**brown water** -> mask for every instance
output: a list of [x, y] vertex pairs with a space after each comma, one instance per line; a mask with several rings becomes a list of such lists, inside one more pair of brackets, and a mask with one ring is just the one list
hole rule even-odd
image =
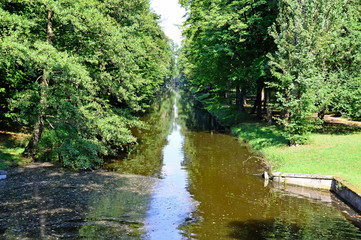
[[[108, 161], [105, 167], [110, 171], [99, 170], [91, 172], [71, 171], [49, 163], [37, 163], [9, 170], [7, 179], [0, 182], [0, 239], [153, 239], [157, 240], [198, 239], [361, 239], [361, 232], [348, 219], [348, 215], [356, 214], [328, 192], [318, 192], [289, 186], [285, 189], [270, 183], [266, 187], [263, 180], [258, 176], [264, 169], [262, 162], [231, 136], [217, 132], [211, 129], [222, 130], [209, 115], [191, 101], [182, 98], [178, 101], [179, 111], [171, 98], [166, 98], [156, 105], [153, 112], [143, 119], [149, 124], [148, 130], [133, 130], [141, 142], [133, 152]], [[137, 174], [116, 174], [108, 171]]]
[[[158, 130], [157, 134], [151, 131], [143, 133], [145, 139], [142, 146], [153, 147], [158, 146], [158, 150], [148, 150], [149, 156], [143, 154], [146, 150], [128, 156], [126, 161], [115, 161], [108, 165], [114, 170], [123, 171], [132, 171], [130, 165], [138, 165], [134, 159], [140, 159], [143, 164], [149, 163], [146, 159], [156, 163], [156, 167], [150, 167], [148, 171], [144, 168], [146, 175], [155, 175], [162, 179], [154, 185], [154, 191], [146, 214], [145, 239], [308, 239], [361, 239], [361, 231], [345, 218], [350, 214], [356, 214], [328, 192], [320, 192], [312, 193], [313, 199], [301, 197], [304, 189], [288, 191], [280, 190], [270, 185], [265, 186], [264, 180], [257, 176], [265, 169], [262, 162], [254, 156], [232, 136], [212, 131], [209, 127], [209, 123], [213, 123], [208, 115], [188, 101], [183, 101], [178, 105], [182, 108], [179, 112], [176, 104], [159, 115], [164, 117], [157, 121], [151, 121], [154, 125], [151, 129]], [[163, 131], [159, 131], [159, 126], [166, 127], [167, 138]]]

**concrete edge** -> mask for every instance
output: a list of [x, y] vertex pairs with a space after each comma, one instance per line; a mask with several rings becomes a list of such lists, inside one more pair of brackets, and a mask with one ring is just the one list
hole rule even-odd
[[302, 178], [319, 179], [327, 179], [331, 180], [335, 178], [334, 177], [333, 175], [326, 175], [314, 174], [310, 174], [292, 173], [286, 173], [276, 172], [271, 174], [273, 175], [271, 176], [278, 177], [285, 177]]
[[314, 175], [310, 174], [288, 173], [284, 173], [274, 172], [276, 173], [272, 173], [272, 177], [273, 181], [280, 183], [295, 185], [311, 188], [321, 189], [326, 190], [331, 190], [332, 182], [333, 178], [335, 177], [328, 175]]
[[280, 183], [318, 189], [328, 190], [332, 192], [348, 205], [361, 214], [361, 198], [360, 194], [356, 192], [337, 179], [333, 176], [329, 175], [309, 174], [289, 173], [284, 173], [276, 172], [271, 175], [273, 181]]
[[351, 189], [339, 180], [338, 180], [334, 178], [332, 182], [331, 191], [335, 193], [339, 198], [345, 202], [350, 206], [356, 210], [357, 212], [361, 214], [361, 198], [360, 194], [356, 193], [355, 191]]

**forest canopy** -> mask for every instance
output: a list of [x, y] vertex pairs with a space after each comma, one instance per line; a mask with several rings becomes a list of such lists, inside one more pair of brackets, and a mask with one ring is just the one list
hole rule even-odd
[[[90, 169], [99, 166], [103, 156], [112, 156], [137, 143], [131, 129], [145, 127], [139, 116], [149, 108], [155, 97], [167, 86], [173, 86], [181, 79], [183, 88], [202, 102], [204, 107], [210, 112], [225, 108], [236, 108], [238, 112], [248, 112], [272, 124], [276, 123], [282, 126], [284, 134], [291, 146], [307, 142], [307, 134], [322, 127], [325, 113], [335, 113], [348, 118], [361, 120], [361, 1], [351, 0], [180, 0], [181, 5], [187, 10], [183, 31], [184, 40], [175, 60], [175, 46], [165, 35], [159, 25], [159, 18], [150, 8], [149, 0], [2, 0], [0, 4], [0, 120], [2, 124], [8, 121], [15, 122], [30, 131], [31, 136], [23, 155], [33, 159], [43, 158], [62, 162], [66, 166], [81, 169]], [[173, 75], [180, 73], [176, 80]]]
[[137, 142], [130, 129], [144, 126], [137, 116], [145, 111], [154, 98], [171, 76], [171, 65], [174, 61], [171, 45], [159, 25], [159, 17], [151, 11], [148, 0], [6, 0], [0, 2], [0, 89], [1, 119], [9, 119], [31, 129], [32, 135], [24, 154], [33, 158], [47, 158], [61, 161], [66, 166], [82, 169], [95, 168], [101, 161], [101, 156], [113, 155], [128, 145]]
[[361, 1], [351, 0], [237, 0], [232, 1], [214, 0], [180, 0], [181, 5], [187, 10], [187, 19], [183, 27], [185, 38], [180, 55], [179, 64], [185, 89], [195, 95], [210, 111], [224, 107], [238, 106], [239, 110], [256, 114], [259, 119], [266, 118], [270, 125], [275, 120], [283, 126], [284, 132], [291, 145], [301, 144], [307, 142], [307, 134], [322, 126], [324, 114], [333, 112], [352, 119], [361, 119], [361, 74], [360, 70], [361, 50]]

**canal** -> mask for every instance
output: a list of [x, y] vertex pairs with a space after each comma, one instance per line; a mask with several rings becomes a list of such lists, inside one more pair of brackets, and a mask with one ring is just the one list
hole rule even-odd
[[154, 105], [153, 111], [143, 118], [146, 123], [145, 129], [132, 129], [139, 140], [138, 146], [128, 146], [126, 151], [117, 158], [107, 159], [103, 169], [92, 171], [75, 171], [61, 167], [53, 163], [35, 163], [9, 170], [7, 179], [0, 182], [0, 239], [139, 239], [162, 240], [195, 239], [203, 240], [260, 239], [361, 239], [360, 229], [356, 227], [359, 216], [328, 192], [322, 192], [293, 187], [274, 186], [272, 182], [268, 184], [259, 176], [265, 168], [262, 161], [222, 128], [193, 100], [169, 95]]
[[[159, 111], [160, 119], [149, 119], [151, 131], [138, 133], [141, 140], [140, 152], [129, 155], [126, 161], [114, 161], [107, 166], [114, 171], [126, 172], [136, 168], [140, 159], [143, 166], [151, 166], [148, 170], [143, 169], [143, 174], [156, 176], [162, 180], [155, 184], [153, 193], [146, 216], [145, 233], [142, 238], [149, 239], [252, 239], [361, 239], [361, 231], [347, 220], [348, 214], [356, 214], [328, 192], [319, 192], [315, 191], [307, 195], [307, 189], [292, 189], [293, 191], [285, 191], [270, 184], [266, 184], [259, 176], [265, 168], [260, 159], [250, 153], [245, 145], [241, 145], [234, 137], [213, 129], [222, 129], [216, 125], [209, 115], [193, 102], [187, 99], [181, 99], [176, 103], [172, 104], [168, 103], [168, 111]], [[153, 150], [141, 149], [145, 146]], [[143, 155], [148, 151], [149, 156]]]

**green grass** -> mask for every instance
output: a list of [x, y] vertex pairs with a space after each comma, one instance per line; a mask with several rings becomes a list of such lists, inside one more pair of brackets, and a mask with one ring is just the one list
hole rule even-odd
[[317, 174], [334, 175], [342, 178], [345, 183], [361, 189], [361, 129], [347, 126], [332, 124], [328, 124], [321, 133], [314, 133], [310, 135], [308, 144], [296, 147], [289, 147], [286, 140], [282, 134], [282, 130], [276, 126], [267, 126], [266, 124], [253, 122], [254, 123], [242, 123], [237, 125], [232, 128], [233, 133], [240, 138], [248, 141], [253, 148], [260, 151], [272, 166], [272, 171], [276, 172], [299, 173]]
[[217, 117], [217, 120], [222, 126], [227, 127], [233, 126], [235, 123], [246, 122], [254, 122], [256, 119], [256, 117], [241, 111], [237, 106], [233, 105], [232, 106], [217, 104], [213, 104], [215, 105], [210, 105], [205, 109], [213, 115]]
[[24, 147], [29, 136], [25, 134], [11, 132], [5, 131], [1, 131], [0, 134], [0, 170], [5, 170], [15, 166], [23, 165], [29, 162], [29, 159], [22, 157], [21, 154], [24, 150]]

